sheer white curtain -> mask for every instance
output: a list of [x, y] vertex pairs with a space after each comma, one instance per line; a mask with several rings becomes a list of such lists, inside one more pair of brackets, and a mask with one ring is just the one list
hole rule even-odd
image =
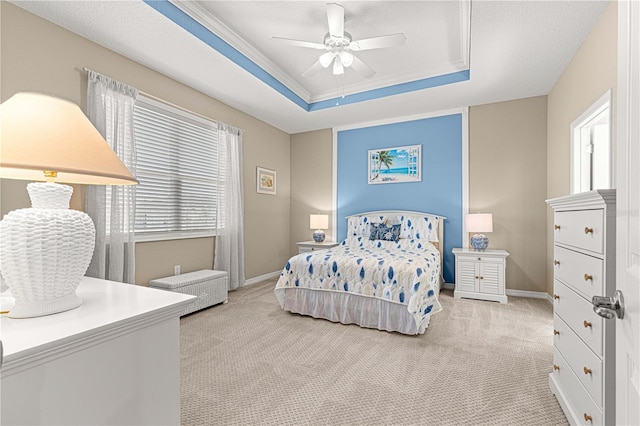
[[[86, 210], [93, 220], [96, 228], [96, 244], [92, 260], [87, 272], [88, 276], [129, 283], [135, 283], [135, 251], [134, 246], [135, 204], [135, 186], [107, 186], [87, 185]], [[136, 176], [136, 156], [133, 121], [133, 110], [138, 91], [134, 88], [90, 70], [88, 74], [87, 112], [89, 118], [130, 171]]]
[[227, 271], [229, 276], [229, 289], [233, 290], [243, 285], [245, 280], [244, 269], [244, 237], [243, 214], [242, 130], [233, 127], [219, 122], [218, 129], [219, 137], [218, 141], [219, 151], [218, 162], [219, 184], [217, 207], [217, 231], [215, 243], [214, 269]]

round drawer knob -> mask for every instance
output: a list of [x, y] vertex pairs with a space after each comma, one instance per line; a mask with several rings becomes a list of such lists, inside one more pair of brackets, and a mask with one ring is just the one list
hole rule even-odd
[[554, 229], [556, 230], [560, 230], [561, 226], [556, 224], [555, 226], [554, 224]]
[[553, 366], [553, 370], [555, 370], [559, 371], [560, 369], [560, 367], [558, 365], [554, 364]]
[[591, 234], [589, 233], [593, 234], [593, 228], [585, 227], [584, 231], [586, 235], [587, 234]]
[[590, 328], [592, 327], [592, 323], [585, 320], [583, 323], [584, 327], [586, 328]]
[[593, 280], [593, 276], [585, 273], [584, 276], [584, 280], [586, 281]]
[[590, 421], [590, 423], [593, 419], [592, 420], [592, 416], [589, 415], [585, 413], [584, 412], [584, 417], [585, 421]]
[[592, 374], [592, 370], [587, 367], [584, 367], [583, 371], [585, 372], [583, 373], [587, 375]]

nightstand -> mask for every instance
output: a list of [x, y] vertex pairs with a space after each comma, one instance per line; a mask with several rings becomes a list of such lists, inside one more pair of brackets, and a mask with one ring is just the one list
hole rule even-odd
[[299, 249], [299, 253], [303, 253], [312, 251], [323, 250], [331, 248], [339, 245], [340, 243], [336, 242], [332, 242], [324, 241], [320, 243], [316, 242], [312, 240], [313, 241], [298, 242], [297, 244]]
[[506, 257], [510, 254], [503, 250], [492, 250], [476, 251], [472, 249], [455, 248], [452, 250], [456, 260], [456, 278], [455, 283], [454, 298], [468, 298], [495, 301], [502, 303], [507, 303], [507, 299], [505, 286], [506, 264]]

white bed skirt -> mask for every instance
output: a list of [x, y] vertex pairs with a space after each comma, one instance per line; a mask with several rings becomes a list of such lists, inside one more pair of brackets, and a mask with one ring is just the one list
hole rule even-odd
[[429, 317], [418, 327], [413, 316], [409, 314], [406, 305], [366, 296], [356, 294], [298, 288], [275, 288], [275, 296], [283, 309], [290, 312], [329, 320], [333, 322], [339, 322], [343, 324], [356, 324], [363, 327], [396, 332], [412, 335], [423, 334], [428, 325]]

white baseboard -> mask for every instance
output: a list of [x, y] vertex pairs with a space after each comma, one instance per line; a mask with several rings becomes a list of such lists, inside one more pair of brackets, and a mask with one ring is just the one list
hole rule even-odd
[[273, 272], [262, 275], [245, 280], [245, 282], [243, 286], [252, 285], [262, 281], [274, 278], [280, 275], [282, 271], [278, 270]]
[[446, 289], [453, 290], [455, 288], [455, 284], [453, 283], [446, 283], [446, 281], [443, 285], [443, 288]]
[[545, 299], [551, 302], [553, 301], [551, 297], [548, 293], [544, 292], [532, 291], [517, 290], [513, 289], [507, 289], [506, 292], [507, 296], [521, 297], [541, 299]]

